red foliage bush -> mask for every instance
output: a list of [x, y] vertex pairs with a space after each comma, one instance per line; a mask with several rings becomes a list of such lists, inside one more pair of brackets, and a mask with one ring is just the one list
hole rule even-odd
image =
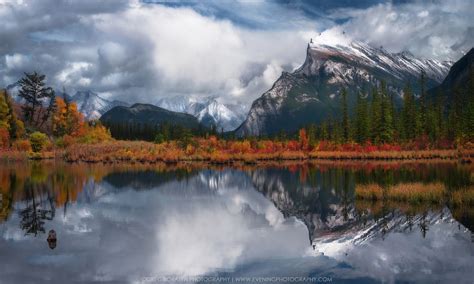
[[9, 133], [8, 129], [2, 127], [1, 129], [0, 127], [0, 148], [7, 148], [9, 147], [10, 139]]

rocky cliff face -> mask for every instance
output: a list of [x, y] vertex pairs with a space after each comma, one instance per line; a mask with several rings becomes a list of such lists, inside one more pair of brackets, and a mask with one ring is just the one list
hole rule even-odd
[[359, 42], [348, 42], [329, 45], [323, 42], [316, 42], [308, 44], [306, 60], [303, 65], [292, 73], [284, 72], [271, 88], [253, 103], [245, 121], [235, 132], [239, 136], [273, 135], [281, 130], [290, 131], [296, 131], [299, 127], [312, 123], [318, 123], [331, 116], [336, 115], [339, 107], [339, 95], [342, 88], [347, 89], [349, 94], [348, 99], [349, 106], [355, 104], [357, 93], [362, 92], [366, 93], [383, 80], [387, 85], [389, 91], [398, 94], [397, 100], [401, 100], [402, 91], [407, 83], [411, 83], [415, 93], [419, 90], [418, 81], [423, 71], [426, 75], [428, 88], [439, 85], [445, 77], [452, 63], [426, 59], [418, 59], [407, 52], [393, 54], [386, 51], [382, 48], [375, 48]]

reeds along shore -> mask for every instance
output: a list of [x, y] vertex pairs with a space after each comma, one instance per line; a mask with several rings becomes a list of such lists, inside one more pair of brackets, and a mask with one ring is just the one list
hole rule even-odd
[[303, 150], [291, 146], [268, 142], [254, 147], [246, 141], [228, 141], [224, 144], [217, 144], [210, 141], [199, 141], [193, 145], [182, 147], [176, 142], [166, 142], [159, 144], [141, 141], [108, 141], [94, 144], [73, 144], [65, 148], [53, 149], [39, 153], [15, 150], [6, 150], [0, 151], [0, 160], [50, 159], [55, 158], [71, 162], [137, 162], [141, 163], [195, 161], [204, 161], [212, 163], [230, 163], [236, 161], [247, 163], [255, 163], [265, 161], [300, 160], [432, 160], [436, 159], [443, 160], [457, 160], [470, 163], [474, 158], [474, 149], [464, 149], [420, 150], [416, 151], [408, 150], [383, 150], [365, 151], [329, 150]]

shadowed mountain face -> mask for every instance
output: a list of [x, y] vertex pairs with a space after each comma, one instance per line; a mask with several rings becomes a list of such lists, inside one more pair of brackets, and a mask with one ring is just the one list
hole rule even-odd
[[431, 96], [435, 96], [439, 93], [446, 95], [448, 99], [452, 97], [452, 93], [455, 91], [463, 91], [469, 84], [470, 80], [474, 80], [474, 47], [470, 51], [455, 63], [451, 67], [447, 76], [440, 85], [430, 90], [429, 93]]
[[396, 94], [396, 102], [400, 102], [403, 88], [410, 82], [416, 94], [419, 90], [418, 82], [423, 70], [427, 78], [426, 84], [428, 88], [436, 86], [445, 78], [451, 63], [432, 60], [421, 60], [406, 52], [395, 54], [357, 42], [339, 43], [332, 45], [321, 42], [308, 44], [306, 60], [300, 68], [291, 73], [284, 72], [271, 89], [254, 102], [245, 121], [236, 131], [237, 136], [271, 135], [283, 130], [292, 132], [304, 125], [311, 123], [318, 123], [337, 113], [340, 103], [340, 90], [347, 89], [349, 94], [348, 99], [349, 106], [355, 105], [357, 94], [361, 92], [367, 93], [375, 86], [379, 85], [381, 81], [385, 81], [389, 91]]

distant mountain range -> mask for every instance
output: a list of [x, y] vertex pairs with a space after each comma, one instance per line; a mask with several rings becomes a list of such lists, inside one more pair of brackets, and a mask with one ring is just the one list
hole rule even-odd
[[355, 105], [358, 91], [367, 92], [374, 86], [379, 84], [382, 80], [386, 82], [389, 91], [399, 94], [396, 99], [401, 102], [402, 90], [409, 81], [415, 93], [419, 92], [419, 80], [422, 70], [426, 75], [426, 86], [430, 88], [439, 85], [446, 76], [452, 63], [447, 61], [425, 60], [416, 58], [408, 52], [396, 53], [390, 53], [381, 48], [375, 48], [363, 43], [357, 42], [330, 45], [326, 43], [316, 42], [308, 44], [306, 59], [303, 65], [292, 73], [284, 72], [271, 88], [259, 98], [253, 102], [247, 117], [243, 123], [236, 131], [237, 136], [247, 136], [270, 135], [277, 133], [282, 130], [289, 132], [295, 131], [302, 126], [311, 123], [318, 123], [332, 116], [336, 116], [340, 103], [340, 90], [345, 87], [348, 91], [348, 103], [350, 108]]
[[[156, 106], [172, 111], [190, 114], [196, 117], [200, 123], [207, 127], [216, 126], [218, 131], [230, 131], [236, 129], [245, 119], [248, 109], [244, 104], [225, 104], [218, 102], [216, 97], [193, 98], [188, 96], [163, 97], [156, 102]], [[88, 120], [98, 119], [106, 112], [117, 106], [131, 106], [127, 102], [116, 100], [109, 100], [90, 90], [77, 91], [74, 95], [65, 94], [70, 100], [77, 103], [78, 109]], [[16, 83], [7, 87], [8, 91], [16, 101], [21, 102], [21, 100], [18, 96], [19, 85]], [[57, 91], [55, 95], [64, 96], [62, 92]]]
[[190, 114], [196, 117], [204, 126], [211, 127], [212, 125], [216, 126], [219, 131], [222, 129], [225, 131], [235, 130], [244, 120], [248, 111], [245, 105], [231, 104], [225, 104], [218, 102], [217, 97], [194, 98], [186, 96], [177, 96], [175, 97], [168, 97], [160, 99], [157, 101], [156, 105], [165, 109], [177, 112], [181, 112]]
[[117, 106], [121, 106], [125, 107], [130, 105], [126, 102], [115, 100], [108, 100], [103, 98], [97, 94], [91, 91], [79, 91], [69, 99], [77, 103], [78, 110], [89, 120], [94, 119], [98, 119], [105, 113], [113, 108]]
[[[99, 119], [104, 113], [116, 106], [127, 106], [131, 105], [123, 101], [113, 100], [109, 100], [105, 99], [96, 93], [89, 90], [85, 90], [81, 91], [78, 91], [72, 96], [66, 93], [66, 94], [60, 91], [56, 91], [56, 96], [65, 97], [71, 101], [76, 103], [79, 111], [89, 120]], [[15, 83], [7, 86], [7, 90], [14, 100], [18, 102], [22, 102], [22, 99], [18, 96], [19, 88], [19, 84]]]

